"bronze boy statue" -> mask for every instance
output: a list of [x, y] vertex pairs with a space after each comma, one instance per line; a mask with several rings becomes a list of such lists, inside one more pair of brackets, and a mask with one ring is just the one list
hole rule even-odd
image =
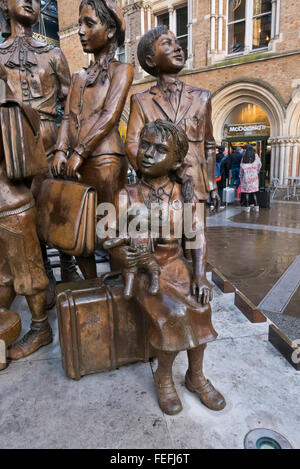
[[[127, 185], [118, 194], [115, 205], [117, 207], [126, 205], [123, 198], [126, 198], [129, 208], [137, 204], [150, 208], [149, 201], [165, 208], [162, 225], [168, 222], [170, 231], [168, 236], [164, 236], [163, 231], [156, 232], [154, 242], [153, 259], [160, 268], [159, 289], [154, 295], [149, 286], [151, 282], [151, 276], [147, 267], [148, 259], [146, 259], [145, 270], [135, 277], [133, 288], [133, 299], [146, 314], [149, 320], [149, 337], [151, 345], [155, 348], [158, 361], [158, 367], [154, 378], [160, 407], [166, 414], [175, 414], [181, 411], [182, 406], [176, 391], [172, 377], [172, 366], [178, 351], [187, 350], [189, 365], [185, 379], [187, 388], [198, 395], [203, 404], [214, 410], [222, 410], [226, 405], [223, 397], [203, 375], [203, 360], [206, 343], [215, 339], [217, 335], [211, 323], [211, 310], [209, 302], [212, 298], [212, 288], [206, 278], [205, 268], [206, 262], [206, 245], [204, 211], [199, 210], [198, 197], [189, 194], [188, 200], [192, 209], [192, 230], [185, 234], [189, 237], [197, 233], [197, 245], [191, 250], [193, 266], [184, 257], [180, 240], [175, 233], [179, 215], [182, 219], [184, 213], [183, 209], [186, 201], [184, 187], [176, 181], [176, 173], [181, 167], [188, 150], [188, 141], [184, 132], [169, 121], [158, 120], [153, 123], [147, 123], [142, 130], [139, 140], [136, 161], [136, 166], [142, 176], [139, 182], [132, 185]], [[112, 248], [112, 254], [123, 266], [125, 273], [135, 265], [141, 265], [143, 254], [124, 245]], [[124, 239], [128, 236], [122, 229]]]
[[[76, 177], [80, 175], [81, 181], [96, 188], [99, 202], [113, 202], [116, 193], [126, 183], [127, 167], [124, 145], [121, 139], [118, 128], [120, 119], [133, 77], [133, 69], [131, 65], [118, 62], [115, 58], [115, 54], [117, 47], [123, 44], [125, 36], [125, 23], [121, 10], [114, 0], [82, 0], [79, 12], [79, 36], [85, 53], [94, 54], [94, 60], [88, 67], [73, 75], [64, 115], [56, 147], [57, 150], [53, 164], [53, 172], [56, 176], [60, 174], [63, 164], [68, 177]], [[93, 278], [97, 276], [94, 256], [90, 257], [77, 259], [85, 278]]]
[[[5, 20], [2, 32], [8, 39], [0, 45], [0, 61], [6, 68], [8, 76], [8, 89], [11, 96], [38, 111], [40, 115], [41, 125], [40, 130], [49, 163], [54, 152], [58, 131], [56, 120], [58, 116], [58, 111], [57, 107], [59, 103], [64, 107], [71, 79], [68, 65], [62, 52], [59, 48], [41, 43], [34, 39], [32, 28], [39, 21], [40, 15], [40, 0], [0, 0], [0, 8]], [[45, 245], [41, 245], [46, 271], [50, 281], [47, 293], [47, 304], [50, 309], [55, 304], [55, 281], [47, 254]], [[79, 279], [72, 258], [61, 253], [62, 279], [68, 281]], [[38, 177], [34, 179], [32, 190], [36, 196], [39, 190], [43, 177]]]
[[138, 46], [138, 57], [141, 67], [148, 73], [158, 78], [157, 83], [150, 88], [131, 97], [131, 108], [126, 141], [126, 150], [132, 166], [137, 170], [137, 155], [140, 132], [145, 124], [156, 119], [166, 119], [181, 127], [186, 132], [189, 143], [189, 148], [184, 167], [181, 171], [182, 180], [192, 177], [194, 185], [194, 190], [198, 200], [206, 201], [210, 196], [218, 209], [220, 202], [216, 189], [215, 172], [215, 156], [216, 152], [211, 120], [211, 103], [210, 92], [187, 85], [178, 79], [178, 74], [184, 67], [184, 54], [175, 36], [166, 26], [162, 25], [155, 28], [146, 33], [141, 39]]
[[[26, 174], [34, 175], [47, 170], [46, 157], [44, 153], [45, 166], [39, 170], [39, 164], [31, 165], [32, 171], [22, 173], [24, 161], [30, 167], [37, 142], [32, 136], [34, 127], [38, 131], [36, 124], [39, 120], [39, 114], [30, 107], [14, 100], [5, 98], [0, 107], [1, 128], [2, 130], [0, 152], [0, 253], [0, 311], [3, 318], [11, 316], [10, 307], [17, 293], [25, 296], [32, 316], [31, 328], [20, 341], [10, 347], [8, 357], [16, 360], [27, 356], [52, 341], [52, 331], [47, 319], [46, 310], [46, 288], [49, 283], [44, 269], [40, 246], [36, 231], [36, 213], [35, 204], [32, 193], [25, 183]], [[21, 137], [17, 129], [22, 131], [22, 136], [28, 143], [22, 148], [18, 141]], [[7, 81], [6, 69], [1, 65], [1, 79]], [[42, 155], [39, 150], [37, 155], [38, 162]], [[24, 153], [20, 154], [19, 148], [24, 149]], [[42, 143], [38, 146], [44, 152]]]

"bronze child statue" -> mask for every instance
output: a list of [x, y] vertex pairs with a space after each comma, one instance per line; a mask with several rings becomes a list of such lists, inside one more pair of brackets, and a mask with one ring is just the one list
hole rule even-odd
[[[185, 379], [187, 388], [198, 395], [203, 404], [214, 410], [222, 410], [226, 404], [224, 398], [205, 377], [203, 373], [203, 360], [206, 343], [215, 339], [217, 335], [211, 323], [211, 310], [209, 302], [212, 298], [212, 288], [206, 278], [205, 268], [206, 264], [206, 245], [204, 211], [199, 210], [198, 196], [189, 194], [188, 201], [192, 209], [192, 231], [181, 233], [183, 240], [185, 235], [190, 239], [197, 234], [197, 244], [192, 251], [192, 266], [184, 256], [182, 246], [175, 229], [178, 224], [178, 212], [181, 219], [185, 213], [184, 209], [186, 200], [184, 184], [178, 183], [176, 174], [181, 167], [188, 152], [188, 142], [185, 132], [169, 121], [158, 120], [145, 124], [140, 135], [136, 158], [136, 166], [142, 177], [136, 184], [126, 186], [116, 197], [115, 207], [139, 204], [149, 207], [149, 201], [161, 205], [165, 204], [169, 208], [162, 223], [169, 223], [169, 235], [165, 237], [162, 230], [154, 240], [153, 258], [160, 268], [159, 288], [154, 296], [149, 289], [149, 275], [146, 269], [134, 278], [133, 299], [146, 314], [149, 320], [149, 340], [155, 350], [158, 361], [158, 366], [154, 379], [160, 408], [167, 414], [176, 414], [182, 410], [182, 405], [176, 391], [172, 377], [172, 365], [179, 351], [187, 350], [189, 365]], [[142, 264], [144, 255], [126, 245], [113, 247], [112, 254], [123, 266], [125, 272], [135, 264]]]
[[[45, 150], [50, 164], [55, 148], [58, 131], [56, 120], [58, 116], [58, 105], [64, 106], [71, 80], [69, 68], [63, 53], [59, 48], [39, 42], [33, 36], [33, 26], [40, 20], [40, 0], [0, 0], [0, 8], [4, 18], [2, 33], [8, 39], [0, 45], [0, 61], [6, 68], [8, 77], [8, 92], [16, 99], [39, 112], [41, 124], [40, 129]], [[41, 245], [45, 268], [50, 281], [47, 293], [47, 304], [50, 309], [55, 304], [55, 280], [47, 254], [45, 245]], [[70, 257], [60, 253], [62, 268], [61, 272], [63, 281], [69, 281], [79, 279], [74, 263]], [[39, 191], [41, 183], [45, 176], [37, 176], [33, 182], [32, 188], [35, 198]]]
[[149, 74], [157, 77], [157, 83], [150, 88], [131, 97], [131, 107], [126, 140], [126, 151], [133, 167], [137, 170], [137, 156], [139, 136], [144, 125], [156, 119], [166, 119], [181, 127], [186, 132], [189, 143], [189, 150], [180, 174], [182, 181], [192, 177], [194, 187], [194, 191], [198, 200], [205, 201], [211, 197], [215, 207], [219, 209], [220, 201], [216, 188], [215, 173], [215, 164], [216, 150], [211, 119], [211, 96], [209, 91], [187, 85], [178, 79], [178, 73], [183, 69], [185, 61], [184, 53], [175, 36], [166, 26], [162, 25], [147, 32], [140, 40], [137, 53], [141, 67]]
[[[3, 101], [0, 106], [1, 128], [7, 132], [1, 135], [0, 166], [0, 311], [4, 317], [11, 315], [10, 308], [16, 294], [25, 295], [32, 317], [31, 328], [20, 341], [12, 345], [8, 352], [9, 358], [16, 360], [28, 356], [43, 346], [49, 344], [52, 340], [52, 331], [46, 315], [46, 288], [49, 283], [44, 269], [40, 246], [36, 231], [36, 213], [35, 204], [31, 190], [26, 185], [26, 175], [13, 174], [12, 167], [19, 169], [18, 163], [28, 158], [32, 159], [36, 142], [32, 139], [27, 154], [20, 154], [14, 150], [13, 146], [4, 145], [4, 139], [17, 139], [21, 136], [16, 133], [16, 129], [8, 129], [9, 123], [2, 120], [4, 116], [15, 116], [15, 127], [22, 128], [24, 140], [28, 141], [32, 132], [31, 126], [35, 126], [34, 122], [39, 121], [39, 114], [30, 107], [8, 98]], [[8, 80], [5, 68], [1, 65], [1, 79]], [[48, 171], [45, 153], [45, 171]], [[41, 155], [38, 151], [38, 160]], [[33, 169], [31, 175], [35, 174]], [[41, 142], [41, 149], [44, 150]]]
[[[82, 0], [79, 11], [79, 35], [84, 52], [94, 55], [95, 60], [88, 67], [73, 75], [64, 115], [56, 147], [57, 151], [53, 163], [53, 174], [58, 177], [64, 164], [66, 176], [73, 177], [80, 176], [80, 181], [96, 188], [99, 202], [113, 202], [115, 196], [118, 191], [126, 183], [127, 167], [124, 145], [121, 139], [118, 128], [120, 119], [133, 78], [133, 69], [131, 65], [118, 62], [115, 58], [116, 48], [123, 44], [125, 36], [125, 23], [121, 10], [114, 0]], [[93, 278], [97, 276], [94, 256], [86, 258], [81, 257], [77, 259], [85, 278]]]

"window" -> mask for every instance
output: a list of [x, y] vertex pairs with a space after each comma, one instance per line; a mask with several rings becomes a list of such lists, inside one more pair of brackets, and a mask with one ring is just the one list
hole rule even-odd
[[271, 38], [272, 6], [272, 0], [228, 0], [228, 52], [229, 54], [253, 50], [267, 47]]
[[165, 14], [158, 15], [157, 18], [157, 24], [158, 26], [162, 25], [166, 25], [169, 29], [169, 13], [163, 13]]
[[[185, 59], [189, 58], [188, 57], [188, 11], [187, 6], [186, 6], [175, 9], [173, 13], [165, 13], [156, 16], [157, 25], [165, 25], [175, 33], [179, 43], [183, 50], [185, 54]], [[170, 25], [170, 20], [174, 25], [174, 29]]]
[[253, 0], [253, 49], [267, 47], [271, 37], [271, 31], [272, 9], [272, 0]]
[[120, 46], [117, 50], [117, 60], [123, 63], [127, 62], [126, 61], [125, 45]]
[[188, 19], [188, 14], [187, 7], [182, 7], [184, 8], [179, 8], [176, 10], [176, 35], [179, 43], [183, 50], [185, 54], [185, 60], [187, 60], [188, 56], [188, 25], [187, 27]]
[[228, 47], [229, 45], [228, 53], [242, 52], [245, 48], [245, 41], [246, 19], [246, 0], [229, 0], [228, 19]]

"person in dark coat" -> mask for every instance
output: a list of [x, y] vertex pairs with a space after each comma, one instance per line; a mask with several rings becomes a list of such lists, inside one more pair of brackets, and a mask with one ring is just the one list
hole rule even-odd
[[242, 147], [238, 146], [237, 146], [233, 153], [231, 154], [230, 159], [230, 167], [232, 171], [232, 175], [230, 187], [233, 188], [235, 180], [236, 182], [237, 180], [236, 188], [237, 190], [240, 185], [240, 175], [239, 177], [240, 170], [240, 166], [243, 155], [243, 151]]
[[216, 175], [220, 175], [217, 179], [218, 192], [221, 200], [221, 207], [223, 206], [224, 208], [223, 195], [223, 189], [226, 188], [226, 182], [229, 178], [230, 163], [228, 155], [228, 151], [226, 147], [222, 145], [218, 147], [218, 152], [216, 156]]

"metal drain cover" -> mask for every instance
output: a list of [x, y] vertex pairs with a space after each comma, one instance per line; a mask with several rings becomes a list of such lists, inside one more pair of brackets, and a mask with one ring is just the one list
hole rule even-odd
[[274, 431], [266, 429], [255, 429], [250, 431], [246, 436], [244, 440], [244, 448], [247, 449], [293, 449], [291, 445], [285, 437]]

